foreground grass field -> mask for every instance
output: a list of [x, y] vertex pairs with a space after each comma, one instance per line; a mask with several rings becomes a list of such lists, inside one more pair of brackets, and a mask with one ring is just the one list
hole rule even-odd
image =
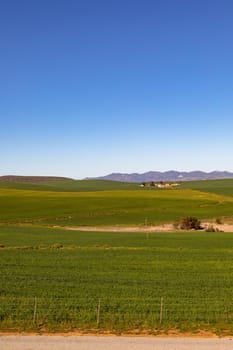
[[144, 331], [153, 333], [174, 329], [185, 331], [196, 331], [200, 329], [208, 329], [220, 333], [226, 331], [233, 334], [233, 306], [232, 291], [233, 269], [233, 233], [182, 232], [172, 233], [138, 233], [82, 232], [51, 228], [55, 226], [67, 226], [144, 225], [146, 220], [147, 224], [156, 224], [173, 222], [185, 216], [195, 216], [201, 219], [213, 219], [221, 217], [224, 221], [233, 217], [233, 180], [191, 182], [183, 184], [174, 189], [140, 188], [138, 184], [126, 184], [103, 181], [68, 181], [38, 184], [28, 183], [0, 183], [0, 330], [19, 330], [60, 331], [76, 329], [85, 331], [140, 332]]
[[224, 329], [233, 332], [233, 306], [232, 291], [233, 269], [233, 233], [207, 233], [203, 232], [147, 234], [137, 233], [109, 233], [75, 232], [43, 228], [1, 227], [0, 234], [0, 274], [1, 278], [0, 293], [0, 330], [44, 330], [60, 331], [76, 329], [119, 332], [138, 331], [156, 332], [175, 328], [182, 331], [195, 331], [199, 329], [209, 329], [221, 333]]

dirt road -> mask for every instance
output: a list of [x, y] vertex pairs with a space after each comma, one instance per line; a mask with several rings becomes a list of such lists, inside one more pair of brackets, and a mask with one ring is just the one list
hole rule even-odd
[[179, 338], [139, 337], [123, 337], [109, 336], [105, 337], [101, 336], [20, 336], [22, 335], [14, 336], [0, 336], [0, 349], [3, 350], [105, 350], [109, 349], [114, 350], [174, 350], [229, 350], [233, 348], [233, 338]]
[[[180, 230], [174, 229], [174, 225], [170, 223], [165, 224], [151, 226], [149, 225], [141, 226], [116, 226], [118, 225], [112, 226], [53, 226], [53, 228], [56, 228], [75, 231], [82, 231], [103, 232], [142, 232], [146, 233], [151, 232], [151, 233], [156, 232], [182, 232], [182, 230]], [[203, 222], [202, 225], [206, 228], [213, 225], [214, 227], [221, 231], [226, 232], [233, 232], [233, 224], [218, 224], [210, 222]]]

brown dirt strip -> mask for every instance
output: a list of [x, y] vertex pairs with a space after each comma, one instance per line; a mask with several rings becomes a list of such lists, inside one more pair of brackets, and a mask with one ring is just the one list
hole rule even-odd
[[[140, 232], [144, 233], [151, 232], [182, 232], [182, 230], [178, 230], [174, 228], [173, 224], [168, 223], [170, 224], [165, 224], [153, 226], [119, 226], [64, 226], [52, 226], [52, 228], [56, 228], [68, 230], [81, 231], [103, 232]], [[213, 225], [214, 228], [216, 228], [221, 231], [226, 232], [233, 232], [233, 224], [214, 224], [210, 222], [204, 222], [201, 224], [205, 227], [203, 228]]]

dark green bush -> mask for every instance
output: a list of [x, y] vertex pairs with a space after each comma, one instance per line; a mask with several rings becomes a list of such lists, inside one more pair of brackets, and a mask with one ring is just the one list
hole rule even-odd
[[181, 219], [180, 221], [179, 228], [185, 230], [189, 230], [191, 229], [198, 230], [202, 229], [201, 222], [198, 218], [189, 216], [191, 217], [186, 217]]

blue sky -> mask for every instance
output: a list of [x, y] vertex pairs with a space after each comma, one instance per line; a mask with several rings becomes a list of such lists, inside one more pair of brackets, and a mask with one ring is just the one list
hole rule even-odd
[[35, 0], [0, 0], [0, 118], [1, 124], [0, 151], [0, 174], [45, 175], [58, 175], [79, 178], [102, 175], [113, 172], [144, 172], [150, 170], [233, 170], [232, 154], [233, 146], [233, 20], [233, 1], [228, 0]]

